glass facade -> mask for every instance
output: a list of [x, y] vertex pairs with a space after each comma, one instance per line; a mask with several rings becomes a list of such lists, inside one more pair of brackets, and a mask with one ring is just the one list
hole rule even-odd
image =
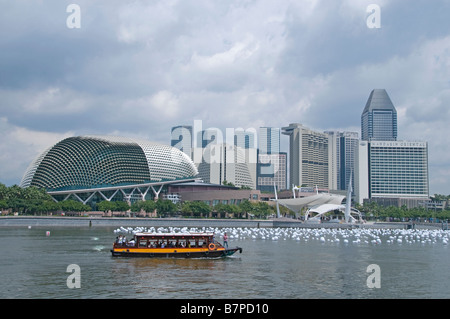
[[377, 89], [372, 91], [361, 116], [361, 136], [362, 140], [395, 141], [397, 138], [397, 114], [395, 108], [390, 99], [386, 91]]

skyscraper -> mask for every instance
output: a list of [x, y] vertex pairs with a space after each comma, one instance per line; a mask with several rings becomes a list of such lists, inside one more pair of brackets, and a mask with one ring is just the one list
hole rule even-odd
[[321, 188], [328, 188], [329, 184], [328, 167], [329, 163], [328, 152], [328, 135], [326, 134], [311, 130], [298, 123], [294, 123], [282, 128], [282, 134], [290, 136], [289, 151], [289, 165], [290, 163], [289, 171], [290, 183], [299, 186], [305, 185], [311, 187], [317, 186]]
[[356, 159], [356, 152], [359, 142], [359, 137], [357, 132], [349, 132], [328, 131], [324, 132], [329, 135], [329, 189], [343, 190], [347, 190], [350, 178], [352, 175], [352, 185], [354, 185], [354, 166]]
[[256, 148], [251, 148], [245, 149], [234, 145], [223, 143], [219, 144], [211, 143], [205, 148], [201, 150], [203, 154], [201, 163], [198, 163], [198, 177], [207, 183], [222, 184], [224, 181], [229, 182], [239, 187], [244, 186], [256, 189]]
[[280, 128], [270, 127], [259, 127], [258, 162], [257, 171], [258, 175], [257, 180], [257, 189], [265, 191], [273, 191], [275, 183], [277, 190], [286, 189], [286, 177], [287, 155], [286, 153], [280, 153]]
[[395, 108], [385, 89], [374, 89], [370, 94], [362, 114], [361, 117], [361, 139], [367, 141], [397, 141], [397, 113]]
[[280, 128], [270, 127], [259, 127], [259, 150], [261, 154], [276, 154], [280, 152]]
[[180, 150], [186, 154], [191, 158], [192, 158], [192, 126], [186, 126], [180, 125], [182, 126], [178, 126], [172, 127], [171, 132], [171, 146], [176, 148]]

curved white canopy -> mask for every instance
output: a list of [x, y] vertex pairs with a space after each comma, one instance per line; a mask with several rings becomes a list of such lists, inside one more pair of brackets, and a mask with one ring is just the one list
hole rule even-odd
[[345, 205], [328, 204], [324, 204], [319, 206], [311, 208], [309, 210], [310, 214], [312, 212], [319, 214], [317, 215], [321, 215], [331, 211], [337, 210], [341, 210], [345, 209]]
[[286, 207], [296, 213], [300, 213], [304, 207], [312, 207], [323, 204], [331, 204], [340, 205], [345, 197], [346, 196], [326, 193], [321, 193], [314, 195], [300, 198], [278, 199], [278, 203]]
[[[323, 204], [310, 208], [305, 214], [305, 220], [320, 220], [322, 216], [331, 211], [333, 211], [337, 210], [345, 214], [346, 205], [330, 204]], [[357, 210], [353, 208], [352, 207], [350, 211], [349, 222], [354, 223], [359, 221], [360, 222], [362, 221], [362, 217], [360, 212]], [[311, 213], [316, 213], [316, 215], [311, 217]], [[356, 215], [356, 219], [353, 215], [352, 217], [351, 214]]]

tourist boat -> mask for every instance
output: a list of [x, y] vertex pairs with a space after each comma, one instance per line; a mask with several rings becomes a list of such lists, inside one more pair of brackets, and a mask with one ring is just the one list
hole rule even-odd
[[130, 241], [117, 239], [113, 245], [113, 249], [111, 250], [112, 256], [137, 257], [166, 257], [189, 258], [216, 258], [230, 256], [238, 251], [242, 254], [242, 248], [238, 247], [232, 248], [225, 248], [219, 242], [215, 241], [213, 233], [149, 233], [143, 232], [141, 233], [136, 233]]

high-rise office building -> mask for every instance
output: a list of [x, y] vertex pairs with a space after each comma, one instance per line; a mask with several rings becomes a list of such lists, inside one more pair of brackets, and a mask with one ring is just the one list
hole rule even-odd
[[217, 128], [208, 128], [206, 129], [198, 132], [196, 138], [197, 144], [196, 142], [196, 147], [201, 148], [205, 148], [210, 144], [220, 144], [224, 143], [224, 138], [221, 130]]
[[257, 189], [264, 191], [274, 192], [274, 183], [278, 189], [276, 190], [286, 189], [287, 185], [286, 181], [287, 153], [280, 153], [280, 135], [281, 131], [280, 128], [270, 127], [259, 127], [258, 154], [258, 162], [257, 171], [258, 175], [257, 180]]
[[257, 140], [256, 131], [252, 131], [240, 129], [233, 130], [234, 132], [234, 145], [241, 148], [246, 149], [253, 148], [257, 148]]
[[192, 144], [193, 140], [192, 131], [192, 126], [182, 125], [178, 126], [172, 127], [171, 132], [171, 146], [176, 148], [180, 150], [186, 154], [191, 158], [192, 158]]
[[279, 153], [274, 153], [270, 154], [258, 153], [258, 170], [257, 185], [257, 189], [263, 191], [274, 192], [274, 183], [277, 188], [277, 191], [287, 189], [287, 183], [286, 179], [287, 171], [287, 152], [281, 152]]
[[370, 94], [362, 114], [361, 117], [361, 139], [367, 141], [393, 141], [397, 140], [397, 113], [395, 108], [385, 89], [374, 89]]
[[225, 181], [239, 187], [245, 186], [256, 190], [256, 174], [257, 148], [251, 148], [246, 149], [225, 143], [219, 144], [212, 143], [205, 148], [200, 150], [203, 154], [201, 163], [197, 163], [199, 172], [198, 177], [208, 183], [221, 184]]
[[256, 169], [257, 163], [256, 132], [244, 130], [226, 130], [226, 137], [219, 128], [207, 128], [196, 133], [196, 145], [198, 146], [193, 148], [193, 153], [194, 163], [197, 165], [199, 173], [198, 177], [206, 182], [216, 184], [221, 184], [225, 181], [233, 184], [238, 187], [243, 186], [256, 189], [256, 182], [257, 174]]
[[259, 152], [262, 154], [276, 154], [280, 152], [280, 132], [281, 132], [280, 128], [270, 127], [259, 127]]
[[397, 113], [385, 89], [376, 89], [371, 92], [361, 117], [361, 128], [362, 138], [357, 148], [357, 156], [358, 160], [355, 164], [355, 200], [361, 204], [366, 199], [373, 200], [382, 205], [405, 205], [409, 207], [418, 206], [419, 202], [427, 199], [429, 195], [428, 156], [428, 147], [426, 142], [397, 141]]
[[329, 182], [328, 169], [329, 161], [328, 148], [329, 138], [327, 134], [311, 130], [298, 123], [294, 123], [282, 128], [282, 134], [290, 136], [289, 151], [289, 165], [290, 163], [289, 172], [290, 184], [297, 186], [306, 186], [324, 188], [329, 188]]
[[329, 135], [329, 189], [338, 190], [347, 190], [351, 176], [352, 178], [352, 185], [354, 185], [354, 174], [353, 174], [356, 157], [356, 151], [359, 141], [359, 137], [357, 132], [349, 132], [327, 131], [325, 133]]

